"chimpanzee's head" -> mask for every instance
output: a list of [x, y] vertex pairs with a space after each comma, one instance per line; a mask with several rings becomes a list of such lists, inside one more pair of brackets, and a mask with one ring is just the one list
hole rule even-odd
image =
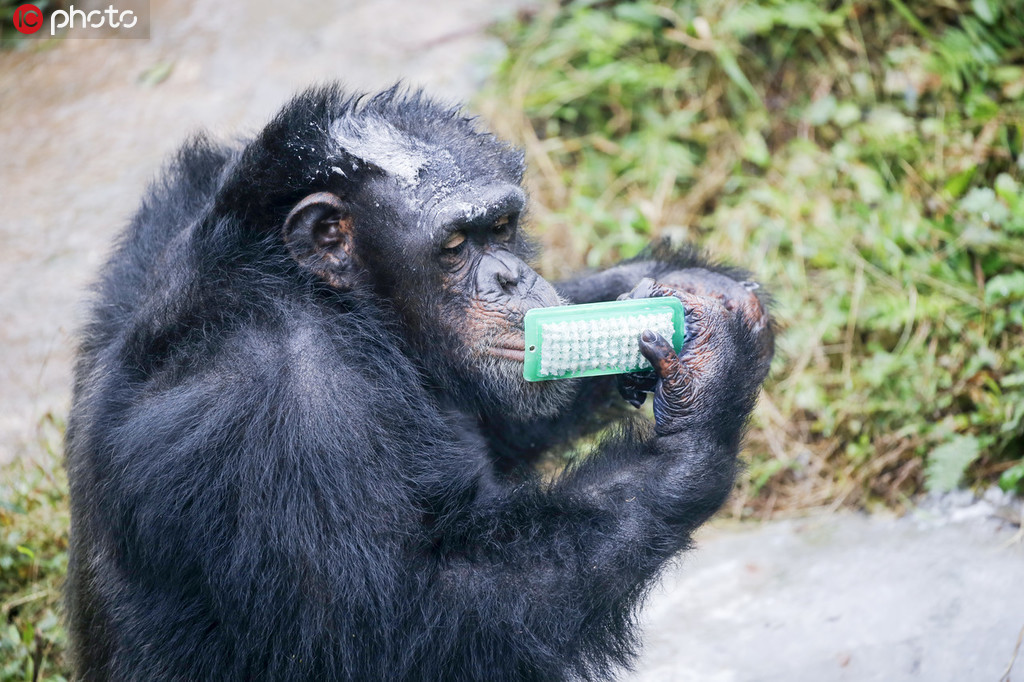
[[399, 315], [408, 349], [435, 385], [460, 405], [498, 410], [523, 418], [554, 413], [572, 391], [571, 382], [527, 383], [522, 377], [524, 353], [523, 318], [528, 309], [561, 303], [555, 289], [526, 263], [531, 249], [521, 229], [528, 201], [522, 187], [523, 155], [477, 127], [472, 120], [417, 95], [403, 96], [391, 91], [364, 102], [344, 101], [308, 117], [292, 117], [284, 124], [288, 109], [277, 120], [293, 138], [276, 146], [304, 169], [292, 183], [305, 185], [305, 194], [292, 203], [280, 233], [290, 256], [306, 271], [337, 290], [363, 289], [388, 302]]

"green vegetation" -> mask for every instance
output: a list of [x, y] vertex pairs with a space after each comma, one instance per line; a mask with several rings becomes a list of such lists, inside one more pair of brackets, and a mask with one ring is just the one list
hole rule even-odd
[[1024, 486], [1024, 4], [989, 0], [814, 2], [800, 0], [609, 2], [583, 1], [565, 3], [501, 30], [511, 50], [482, 107], [505, 135], [524, 143], [533, 172], [534, 224], [548, 251], [541, 269], [555, 277], [581, 265], [599, 266], [634, 253], [654, 237], [694, 240], [715, 256], [753, 269], [776, 296], [780, 351], [749, 440], [750, 469], [733, 511], [748, 514], [824, 505], [900, 505], [918, 491], [995, 482], [1010, 490]]
[[38, 460], [17, 462], [0, 471], [0, 637], [0, 682], [61, 681], [70, 676], [63, 655], [66, 637], [59, 618], [60, 585], [67, 568], [67, 546], [69, 519], [67, 504], [67, 484], [63, 469], [59, 464], [64, 427], [59, 420], [49, 416], [40, 424]]

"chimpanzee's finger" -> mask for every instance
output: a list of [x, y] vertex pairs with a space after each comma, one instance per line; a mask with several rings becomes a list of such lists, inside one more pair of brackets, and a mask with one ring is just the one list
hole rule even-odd
[[617, 375], [617, 387], [621, 396], [634, 407], [638, 408], [642, 406], [646, 398], [646, 394], [654, 392], [657, 382], [657, 375], [651, 371], [640, 371]]
[[639, 344], [641, 352], [647, 360], [651, 363], [659, 377], [671, 376], [675, 372], [677, 361], [677, 356], [671, 344], [662, 336], [651, 330], [646, 330], [640, 335]]
[[656, 282], [652, 278], [646, 277], [640, 280], [629, 292], [619, 297], [619, 300], [630, 299], [641, 299], [664, 295], [658, 292], [659, 288]]
[[635, 408], [640, 408], [646, 400], [646, 393], [642, 391], [636, 386], [623, 379], [624, 375], [620, 375], [617, 380], [617, 387], [620, 394], [625, 401]]

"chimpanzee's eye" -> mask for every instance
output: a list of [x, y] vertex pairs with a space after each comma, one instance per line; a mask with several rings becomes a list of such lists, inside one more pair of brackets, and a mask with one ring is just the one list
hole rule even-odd
[[498, 219], [494, 224], [492, 228], [493, 234], [500, 239], [506, 239], [510, 237], [512, 233], [512, 225], [511, 218], [508, 214]]
[[452, 233], [442, 246], [444, 252], [449, 255], [455, 255], [461, 251], [466, 241], [466, 236], [464, 232], [459, 231]]

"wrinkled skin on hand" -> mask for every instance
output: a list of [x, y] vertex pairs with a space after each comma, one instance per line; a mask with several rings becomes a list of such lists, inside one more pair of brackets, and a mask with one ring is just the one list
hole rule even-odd
[[668, 340], [652, 331], [644, 331], [639, 340], [641, 352], [652, 364], [654, 372], [638, 372], [619, 377], [619, 391], [635, 407], [642, 405], [647, 393], [654, 393], [655, 432], [662, 436], [678, 433], [696, 425], [696, 420], [712, 419], [717, 411], [730, 409], [729, 400], [755, 390], [767, 374], [774, 347], [774, 337], [766, 305], [755, 293], [759, 285], [750, 281], [739, 282], [725, 275], [700, 268], [672, 272], [658, 281], [648, 278], [641, 280], [633, 290], [620, 298], [634, 299], [675, 295], [684, 305], [686, 324], [686, 338], [678, 355]]

